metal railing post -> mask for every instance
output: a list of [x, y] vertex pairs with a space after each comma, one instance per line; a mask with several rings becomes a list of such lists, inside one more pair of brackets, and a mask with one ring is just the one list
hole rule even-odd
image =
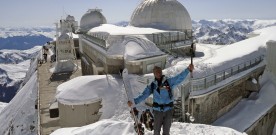
[[182, 114], [182, 120], [185, 121], [185, 87], [181, 87], [181, 110], [182, 108], [181, 112], [182, 110], [181, 116]]

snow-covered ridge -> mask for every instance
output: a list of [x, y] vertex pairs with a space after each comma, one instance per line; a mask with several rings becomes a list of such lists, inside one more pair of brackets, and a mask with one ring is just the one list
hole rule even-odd
[[17, 64], [21, 62], [25, 61], [36, 56], [38, 52], [42, 47], [40, 46], [36, 46], [32, 48], [27, 50], [8, 50], [6, 49], [0, 50], [0, 64]]
[[[37, 97], [38, 85], [36, 68], [37, 70], [37, 64], [32, 64], [29, 70], [34, 72], [30, 72], [31, 74], [26, 83], [18, 92], [16, 95], [10, 102], [0, 113], [0, 134], [6, 135], [7, 134], [20, 135], [25, 134], [32, 135], [36, 135], [37, 133], [37, 111], [35, 108]], [[36, 60], [31, 63], [36, 63], [37, 61]]]

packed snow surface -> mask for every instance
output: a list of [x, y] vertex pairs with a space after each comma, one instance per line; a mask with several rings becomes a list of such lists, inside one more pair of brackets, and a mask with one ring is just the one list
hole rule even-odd
[[[105, 119], [100, 121], [96, 123], [81, 127], [67, 128], [59, 129], [57, 130], [53, 133], [50, 135], [60, 135], [64, 134], [69, 135], [136, 135], [136, 134], [133, 128], [133, 122], [119, 121], [117, 121], [109, 119]], [[245, 133], [241, 133], [229, 128], [223, 127], [210, 126], [210, 125], [197, 124], [181, 123], [176, 122], [172, 124], [170, 135], [175, 135], [246, 135]], [[145, 135], [153, 135], [153, 131], [146, 131]]]

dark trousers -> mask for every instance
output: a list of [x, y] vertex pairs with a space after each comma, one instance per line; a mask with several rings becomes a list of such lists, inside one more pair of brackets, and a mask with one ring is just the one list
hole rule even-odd
[[170, 133], [170, 129], [172, 121], [173, 110], [169, 110], [165, 112], [161, 112], [153, 110], [155, 111], [153, 111], [154, 115], [154, 135], [160, 135], [161, 127], [162, 125], [163, 127], [163, 135], [169, 135]]

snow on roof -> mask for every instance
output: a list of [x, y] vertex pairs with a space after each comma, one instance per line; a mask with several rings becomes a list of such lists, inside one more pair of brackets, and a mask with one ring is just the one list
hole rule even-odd
[[165, 55], [165, 53], [160, 50], [155, 44], [146, 38], [142, 37], [132, 37], [132, 39], [130, 40], [124, 40], [128, 43], [125, 43], [125, 47], [124, 58], [127, 60], [133, 60], [145, 58], [152, 57], [152, 56]]
[[125, 91], [123, 87], [122, 80], [117, 76], [119, 75], [93, 75], [91, 76], [83, 76], [77, 77], [59, 85], [57, 88], [56, 97], [57, 101], [63, 104], [68, 105], [82, 105], [92, 103], [97, 101], [102, 100], [103, 107], [102, 107], [100, 111], [102, 112], [101, 119], [109, 118], [120, 115], [124, 114], [124, 113], [128, 115], [129, 114], [127, 105], [123, 104], [127, 102], [126, 94]]
[[[106, 42], [108, 47], [107, 51], [88, 41], [84, 39], [84, 42], [96, 49], [108, 57], [112, 57], [113, 58], [118, 57], [122, 58], [123, 56], [127, 59], [130, 60], [140, 59], [155, 56], [164, 55], [165, 53], [160, 50], [152, 41], [148, 40], [145, 36], [141, 35], [127, 35], [122, 37], [121, 35], [119, 36], [115, 36], [109, 37], [107, 42]], [[104, 29], [108, 30], [116, 32], [123, 32], [123, 30], [108, 28], [109, 26], [114, 27], [125, 29], [125, 27], [121, 27], [113, 25], [107, 24], [105, 24], [101, 26], [106, 28]], [[145, 34], [146, 33], [151, 32], [146, 30], [146, 28], [136, 28], [130, 30], [134, 30], [131, 32], [139, 32], [135, 30], [136, 29], [140, 29], [142, 33], [143, 30]], [[103, 33], [99, 32], [102, 34], [111, 34], [109, 33]], [[159, 30], [158, 30], [154, 32], [161, 31]]]
[[99, 100], [99, 99], [103, 97], [104, 94], [111, 93], [109, 92], [116, 88], [120, 88], [121, 87], [116, 84], [116, 80], [109, 79], [113, 77], [109, 76], [103, 75], [94, 75], [92, 76], [81, 76], [70, 80], [58, 86], [57, 89], [56, 97], [58, 101], [59, 102], [63, 104], [70, 105], [78, 105], [89, 104]]
[[[256, 58], [262, 55], [266, 56], [266, 43], [270, 40], [276, 40], [276, 27], [274, 26], [259, 30], [253, 32], [261, 34], [255, 37], [244, 40], [230, 45], [215, 45], [197, 44], [197, 49], [196, 56], [194, 59], [194, 64], [195, 68], [194, 73], [194, 78], [200, 78], [207, 75], [213, 74], [231, 67], [245, 62]], [[169, 72], [173, 74], [180, 72], [180, 70], [187, 67], [190, 63], [190, 59], [177, 58], [171, 66], [166, 69], [165, 72]]]
[[276, 36], [275, 31], [276, 31], [276, 27], [270, 27], [268, 28], [256, 31], [254, 32], [260, 32], [261, 34], [260, 36], [256, 36], [256, 37], [245, 40], [229, 45], [226, 46], [217, 50], [216, 51], [216, 56], [211, 58], [206, 61], [206, 63], [220, 63], [227, 62], [231, 60], [236, 58], [243, 57], [249, 54], [254, 53], [255, 56], [262, 55], [266, 54], [265, 53], [265, 51], [261, 49], [264, 48], [266, 48], [266, 42], [270, 40], [276, 40]]
[[90, 29], [88, 33], [92, 34], [95, 33], [105, 33], [109, 35], [140, 35], [156, 33], [167, 32], [169, 31], [160, 30], [152, 28], [142, 28], [130, 26], [124, 27], [118, 26], [111, 24], [103, 24], [99, 26], [94, 28]]

